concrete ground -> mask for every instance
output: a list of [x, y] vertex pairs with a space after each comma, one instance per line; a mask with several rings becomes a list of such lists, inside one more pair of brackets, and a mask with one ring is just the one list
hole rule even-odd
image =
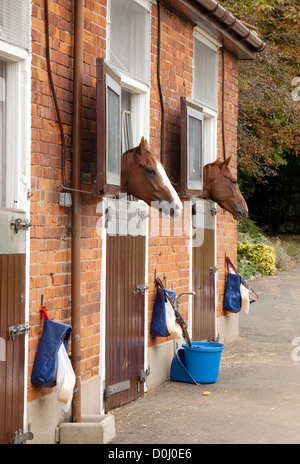
[[138, 400], [113, 411], [116, 427], [116, 437], [110, 444], [278, 444], [300, 444], [300, 264], [297, 264], [292, 270], [256, 280], [252, 285], [259, 295], [259, 300], [250, 306], [250, 314], [240, 313], [240, 337], [223, 351], [221, 361], [218, 381], [214, 384], [197, 386], [192, 384], [168, 381], [155, 390]]

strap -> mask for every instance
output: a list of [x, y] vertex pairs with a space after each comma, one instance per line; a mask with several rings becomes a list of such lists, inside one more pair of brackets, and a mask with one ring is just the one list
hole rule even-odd
[[235, 273], [236, 274], [240, 276], [241, 278], [242, 283], [247, 289], [255, 294], [256, 298], [254, 298], [250, 299], [250, 303], [256, 302], [258, 298], [259, 298], [257, 294], [246, 282], [242, 276], [241, 277], [237, 270], [228, 256], [225, 257], [228, 269], [228, 273], [229, 271], [229, 267], [231, 267]]

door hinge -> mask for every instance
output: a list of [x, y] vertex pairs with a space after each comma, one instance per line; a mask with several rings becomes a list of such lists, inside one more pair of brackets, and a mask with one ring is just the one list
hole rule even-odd
[[31, 431], [31, 424], [28, 424], [28, 431], [26, 432], [22, 432], [21, 429], [15, 432], [14, 436], [11, 440], [11, 444], [21, 444], [26, 443], [27, 440], [32, 440], [34, 437], [34, 435]]
[[130, 380], [125, 380], [127, 381], [120, 382], [116, 384], [106, 387], [104, 391], [104, 396], [105, 398], [109, 398], [112, 395], [126, 390], [130, 389]]
[[210, 269], [210, 274], [216, 274], [218, 267], [217, 265], [213, 265], [215, 266], [211, 266]]
[[20, 325], [10, 326], [9, 329], [9, 337], [10, 337], [12, 341], [14, 341], [16, 336], [19, 336], [28, 333], [28, 332], [30, 329], [31, 328], [28, 323], [18, 324]]
[[18, 233], [19, 230], [25, 230], [27, 231], [32, 225], [26, 218], [26, 220], [19, 218], [15, 219], [13, 219], [10, 223], [10, 229], [15, 231], [15, 233]]
[[134, 296], [138, 295], [139, 293], [143, 295], [144, 294], [146, 290], [148, 290], [149, 287], [147, 283], [143, 284], [138, 284], [135, 291], [134, 289], [133, 292]]

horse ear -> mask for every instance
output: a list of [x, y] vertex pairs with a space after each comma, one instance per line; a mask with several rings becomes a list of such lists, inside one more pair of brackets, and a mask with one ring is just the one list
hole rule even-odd
[[139, 147], [141, 151], [143, 149], [149, 150], [149, 146], [148, 145], [147, 140], [144, 139], [144, 137], [142, 137], [140, 143]]
[[229, 164], [231, 160], [231, 156], [230, 156], [224, 161], [222, 166], [225, 168], [228, 167]]

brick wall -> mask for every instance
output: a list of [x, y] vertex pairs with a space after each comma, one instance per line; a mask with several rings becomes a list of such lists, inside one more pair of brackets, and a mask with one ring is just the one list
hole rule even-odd
[[[59, 206], [59, 194], [56, 184], [62, 184], [61, 139], [47, 71], [46, 52], [44, 0], [33, 0], [32, 5], [32, 155], [31, 178], [33, 195], [31, 199], [31, 220], [30, 289], [30, 322], [31, 328], [29, 343], [29, 377], [43, 324], [40, 316], [41, 294], [44, 298], [50, 318], [70, 324], [70, 272], [71, 240], [70, 236], [71, 210]], [[97, 201], [89, 196], [82, 196], [82, 243], [81, 260], [82, 282], [81, 286], [82, 298], [81, 332], [82, 342], [82, 381], [98, 373], [100, 332], [101, 240], [96, 231], [96, 223], [99, 217], [96, 213]], [[71, 151], [73, 84], [73, 39], [74, 1], [64, 0], [49, 0], [50, 40], [52, 71], [65, 134], [67, 183], [69, 184], [71, 163], [70, 164]], [[94, 162], [96, 154], [96, 57], [104, 56], [106, 47], [106, 0], [86, 0], [84, 15], [84, 57], [82, 145], [83, 167]], [[29, 381], [29, 400], [46, 393], [41, 389], [32, 388]], [[82, 186], [87, 190], [91, 190], [91, 185]]]
[[[234, 176], [237, 176], [237, 136], [238, 114], [238, 63], [236, 58], [229, 53], [225, 51], [225, 75], [224, 98], [224, 115], [225, 143], [226, 157], [232, 156], [231, 161], [229, 166]], [[237, 250], [236, 246], [237, 240], [237, 221], [234, 220], [231, 214], [218, 207], [217, 224], [217, 263], [218, 267], [217, 282], [217, 317], [223, 316], [227, 313], [223, 311], [223, 300], [225, 281], [225, 254], [227, 254], [236, 266], [237, 262]], [[223, 156], [222, 111], [222, 85], [223, 73], [222, 54], [220, 49], [219, 56], [218, 120], [217, 137], [217, 142], [218, 146], [217, 155], [218, 159], [224, 159]]]
[[[192, 97], [193, 60], [193, 26], [161, 5], [161, 52], [160, 69], [161, 83], [164, 105], [164, 166], [171, 181], [175, 183], [175, 188], [179, 189], [180, 173], [180, 96]], [[151, 229], [149, 244], [149, 312], [148, 317], [150, 326], [155, 295], [154, 275], [155, 269], [162, 281], [165, 274], [169, 289], [173, 283], [177, 294], [189, 290], [189, 259], [188, 240], [189, 226], [181, 220], [177, 222], [170, 221], [170, 230], [166, 227], [162, 230], [157, 230], [157, 236], [151, 237]], [[157, 6], [153, 4], [152, 9], [151, 64], [150, 128], [150, 146], [155, 155], [160, 159], [161, 147], [161, 112], [157, 76], [157, 55], [158, 15]], [[183, 317], [187, 318], [187, 296], [180, 302], [180, 311]], [[154, 338], [150, 333], [149, 340], [150, 345], [160, 343], [167, 339]]]
[[[43, 324], [40, 318], [40, 307], [42, 294], [51, 319], [70, 323], [70, 239], [71, 211], [59, 206], [57, 185], [62, 183], [60, 134], [47, 71], [45, 44], [44, 0], [32, 0], [32, 154], [31, 179], [32, 185], [31, 214], [30, 301], [29, 375], [29, 379]], [[180, 96], [192, 97], [193, 26], [161, 6], [161, 78], [165, 110], [164, 162], [167, 173], [175, 184], [179, 184], [180, 154]], [[81, 335], [82, 339], [82, 381], [98, 374], [99, 362], [101, 268], [102, 244], [96, 230], [96, 224], [99, 217], [96, 212], [98, 201], [90, 196], [82, 196], [82, 283], [81, 287], [82, 297]], [[74, 0], [49, 0], [50, 39], [52, 68], [65, 133], [67, 183], [70, 178], [71, 137], [72, 133], [73, 40]], [[85, 0], [84, 40], [83, 121], [83, 171], [95, 170], [96, 136], [96, 57], [105, 56], [106, 44], [106, 0]], [[149, 232], [149, 325], [151, 320], [153, 303], [155, 297], [154, 270], [162, 278], [166, 275], [169, 287], [173, 281], [177, 293], [189, 290], [189, 262], [188, 241], [189, 221], [187, 217], [186, 222], [172, 223], [171, 232], [162, 229]], [[149, 146], [156, 156], [160, 157], [161, 112], [157, 82], [157, 6], [152, 4], [150, 127]], [[227, 154], [233, 154], [233, 167], [236, 162], [237, 97], [237, 64], [235, 59], [226, 52], [225, 95], [225, 121]], [[229, 214], [219, 209], [218, 222], [218, 315], [222, 315], [222, 297], [224, 285], [224, 258], [227, 251], [235, 261], [236, 255], [236, 223]], [[219, 85], [218, 156], [222, 158], [221, 104], [222, 76], [220, 70]], [[48, 392], [32, 387], [29, 380], [29, 401]], [[180, 311], [187, 318], [187, 297], [181, 300]], [[153, 339], [150, 333], [149, 344], [160, 343], [166, 339]], [[92, 185], [82, 185], [87, 190], [91, 190]]]

